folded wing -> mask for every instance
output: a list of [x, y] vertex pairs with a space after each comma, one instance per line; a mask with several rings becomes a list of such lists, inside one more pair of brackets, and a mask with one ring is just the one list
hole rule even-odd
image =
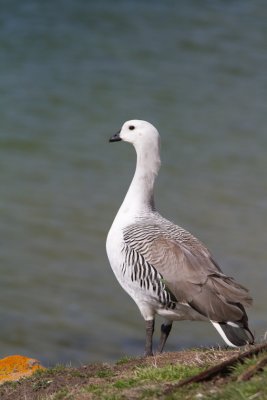
[[206, 247], [189, 233], [172, 224], [142, 224], [129, 225], [124, 232], [124, 239], [128, 246], [132, 248], [144, 257], [146, 261], [153, 265], [158, 272], [162, 275], [166, 286], [176, 298], [178, 302], [187, 303], [198, 312], [213, 321], [221, 322], [234, 321], [247, 321], [246, 314], [244, 308], [252, 303], [252, 299], [249, 294], [247, 289], [243, 286], [234, 281], [234, 279], [225, 275], [214, 261]]

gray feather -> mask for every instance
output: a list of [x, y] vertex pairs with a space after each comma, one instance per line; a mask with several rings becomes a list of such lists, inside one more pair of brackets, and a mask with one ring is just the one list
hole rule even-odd
[[143, 219], [139, 222], [131, 225], [124, 229], [124, 238], [126, 245], [142, 256], [149, 265], [153, 266], [163, 279], [166, 286], [178, 302], [187, 303], [201, 314], [214, 321], [238, 321], [243, 318], [245, 311], [243, 306], [251, 305], [252, 301], [247, 289], [233, 280], [233, 278], [229, 277], [222, 273], [218, 265], [214, 262], [210, 253], [206, 247], [191, 234], [161, 217], [156, 221], [152, 221]]

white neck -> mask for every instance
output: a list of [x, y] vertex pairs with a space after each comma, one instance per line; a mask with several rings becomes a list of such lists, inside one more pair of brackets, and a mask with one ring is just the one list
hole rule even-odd
[[141, 146], [136, 146], [137, 158], [135, 173], [130, 186], [118, 213], [122, 217], [127, 219], [147, 212], [155, 210], [154, 197], [154, 183], [160, 166], [159, 143], [155, 143], [153, 147], [150, 142], [146, 147], [144, 144]]

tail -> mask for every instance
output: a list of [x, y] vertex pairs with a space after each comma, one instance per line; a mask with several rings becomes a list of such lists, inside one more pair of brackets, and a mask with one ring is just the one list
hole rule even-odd
[[234, 322], [217, 322], [211, 321], [211, 322], [215, 328], [219, 333], [226, 343], [228, 345], [232, 347], [238, 347], [243, 346], [249, 344], [254, 344], [254, 337], [248, 327], [247, 323], [244, 324], [244, 321]]

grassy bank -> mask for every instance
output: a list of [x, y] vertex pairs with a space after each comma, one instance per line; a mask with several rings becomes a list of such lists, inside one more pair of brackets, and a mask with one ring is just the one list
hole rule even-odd
[[[174, 353], [166, 353], [147, 358], [121, 359], [115, 365], [103, 364], [93, 364], [77, 368], [60, 366], [42, 371], [37, 371], [32, 377], [23, 379], [17, 382], [6, 383], [0, 386], [0, 400], [60, 400], [64, 399], [75, 400], [99, 399], [103, 400], [142, 399], [226, 399], [267, 399], [267, 370], [265, 366], [267, 362], [267, 348], [262, 348], [257, 351], [242, 358], [244, 351], [237, 350], [205, 349], [188, 350]], [[194, 377], [192, 382], [188, 381], [189, 377]]]

